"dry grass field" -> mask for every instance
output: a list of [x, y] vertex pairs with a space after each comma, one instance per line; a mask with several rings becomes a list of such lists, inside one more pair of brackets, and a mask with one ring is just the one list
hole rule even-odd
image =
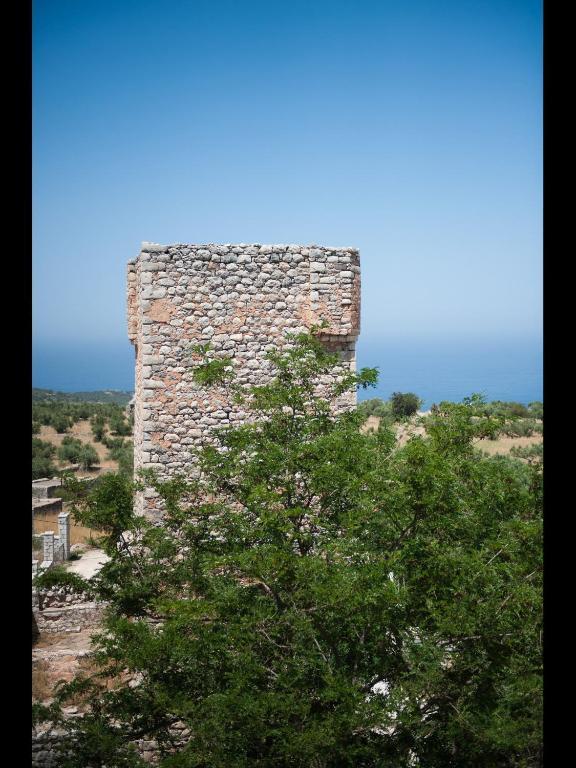
[[[92, 469], [87, 471], [83, 470], [81, 474], [87, 476], [97, 476], [109, 472], [114, 472], [118, 471], [118, 462], [112, 459], [108, 458], [109, 450], [102, 442], [95, 442], [89, 420], [81, 420], [74, 424], [71, 428], [68, 433], [60, 434], [51, 426], [42, 425], [38, 437], [42, 440], [50, 443], [58, 448], [66, 436], [77, 438], [83, 443], [90, 445], [96, 450], [99, 458], [99, 464]], [[64, 468], [69, 462], [61, 462], [55, 457], [54, 462], [60, 470]], [[132, 442], [131, 436], [122, 438], [127, 442]]]
[[[117, 471], [118, 465], [116, 461], [107, 458], [108, 454], [108, 448], [101, 443], [95, 441], [91, 429], [89, 420], [81, 420], [73, 425], [67, 434], [60, 434], [51, 426], [42, 425], [38, 437], [42, 440], [50, 443], [58, 447], [61, 445], [63, 440], [67, 435], [78, 439], [82, 442], [93, 446], [97, 453], [99, 458], [99, 465], [85, 474], [96, 475], [111, 471]], [[60, 462], [55, 458], [55, 463], [62, 469], [68, 462]]]
[[500, 454], [509, 454], [512, 447], [524, 447], [538, 444], [543, 442], [542, 435], [533, 435], [528, 437], [510, 437], [502, 436], [495, 440], [484, 439], [477, 442], [476, 447], [491, 455]]

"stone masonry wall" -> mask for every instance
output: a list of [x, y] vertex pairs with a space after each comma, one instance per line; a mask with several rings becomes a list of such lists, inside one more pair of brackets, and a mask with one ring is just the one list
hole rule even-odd
[[[247, 386], [265, 382], [271, 371], [264, 352], [276, 346], [289, 346], [285, 332], [301, 332], [324, 321], [328, 324], [321, 336], [329, 348], [340, 351], [342, 369], [355, 369], [355, 344], [359, 331], [360, 305], [360, 277], [359, 254], [356, 249], [292, 245], [160, 245], [143, 243], [139, 256], [128, 264], [128, 335], [135, 347], [134, 468], [153, 467], [164, 477], [192, 469], [190, 448], [208, 439], [214, 427], [243, 421], [248, 415], [219, 391], [206, 390], [193, 383], [191, 345], [210, 342], [215, 354], [232, 356], [237, 382]], [[152, 490], [137, 500], [138, 510], [154, 519], [161, 517]], [[335, 404], [336, 410], [355, 406], [355, 393], [343, 395]]]
[[91, 600], [84, 594], [69, 593], [65, 587], [53, 587], [47, 590], [39, 590], [33, 589], [32, 604], [33, 617], [38, 631], [41, 635], [48, 633], [60, 633], [77, 632], [87, 628], [98, 629], [104, 609], [104, 604]]

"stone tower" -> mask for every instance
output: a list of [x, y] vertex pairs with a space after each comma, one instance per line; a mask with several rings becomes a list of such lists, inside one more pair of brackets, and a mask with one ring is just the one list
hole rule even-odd
[[[355, 369], [355, 343], [359, 333], [360, 303], [360, 277], [359, 254], [356, 249], [292, 245], [229, 244], [221, 245], [159, 245], [144, 242], [139, 256], [128, 264], [128, 335], [135, 347], [136, 361], [134, 411], [134, 468], [153, 467], [164, 477], [191, 470], [190, 448], [208, 437], [213, 427], [241, 421], [247, 416], [240, 407], [227, 401], [221, 392], [202, 389], [192, 381], [191, 346], [209, 341], [213, 350], [232, 357], [237, 383], [263, 383], [270, 372], [263, 353], [275, 346], [286, 346], [286, 332], [300, 332], [323, 321], [328, 323], [321, 337], [331, 349], [340, 351], [343, 368]], [[148, 491], [136, 501], [138, 511], [154, 519], [160, 516], [153, 491]], [[355, 393], [344, 395], [335, 407], [341, 409], [355, 405]]]

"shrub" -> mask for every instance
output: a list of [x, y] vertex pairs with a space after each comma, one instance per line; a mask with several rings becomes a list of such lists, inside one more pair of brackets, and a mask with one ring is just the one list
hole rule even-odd
[[132, 478], [134, 474], [134, 460], [133, 447], [131, 444], [126, 446], [126, 448], [118, 459], [118, 467], [120, 473], [128, 477]]
[[124, 451], [127, 444], [127, 441], [120, 437], [114, 438], [104, 437], [103, 443], [109, 450], [108, 456], [110, 459], [117, 460], [119, 455]]
[[88, 582], [81, 577], [74, 573], [67, 571], [63, 565], [57, 565], [45, 571], [34, 578], [34, 585], [41, 590], [47, 590], [53, 587], [60, 587], [64, 588], [66, 592], [75, 593], [82, 593], [90, 591]]
[[36, 458], [40, 457], [47, 458], [52, 458], [56, 453], [56, 447], [51, 443], [42, 440], [38, 438], [32, 437], [32, 458]]
[[91, 426], [92, 432], [94, 436], [95, 441], [100, 442], [102, 441], [105, 433], [106, 427], [106, 421], [103, 415], [97, 414], [90, 419]]
[[84, 444], [81, 449], [78, 460], [80, 464], [82, 469], [88, 470], [98, 463], [99, 461], [98, 453], [92, 445]]
[[64, 462], [79, 463], [81, 454], [84, 446], [83, 442], [77, 438], [66, 436], [58, 449], [58, 458]]
[[108, 444], [110, 447], [108, 457], [113, 460], [118, 462], [119, 472], [130, 477], [133, 475], [133, 446], [130, 441], [126, 441], [120, 438], [115, 440], [109, 440]]
[[32, 480], [44, 477], [52, 477], [57, 474], [57, 469], [52, 460], [56, 453], [56, 449], [54, 445], [38, 438], [32, 437]]
[[51, 419], [51, 424], [58, 434], [66, 433], [71, 427], [73, 423], [71, 418], [63, 414], [55, 414]]
[[132, 434], [132, 429], [130, 424], [126, 422], [123, 418], [119, 417], [110, 420], [110, 428], [113, 433], [119, 436], [127, 436]]
[[543, 420], [543, 403], [539, 401], [535, 401], [528, 404], [528, 410], [530, 414], [533, 418]]
[[34, 480], [46, 477], [50, 478], [55, 476], [58, 470], [50, 458], [40, 456], [32, 458], [32, 480]]
[[512, 422], [507, 422], [503, 428], [504, 433], [510, 436], [528, 437], [533, 435], [533, 434], [536, 429], [536, 422], [532, 419], [520, 419]]
[[518, 402], [512, 401], [504, 401], [496, 400], [484, 404], [483, 409], [483, 414], [509, 419], [526, 418], [533, 417], [533, 414], [530, 412], [528, 407]]
[[393, 392], [390, 399], [392, 413], [395, 418], [405, 418], [414, 415], [421, 406], [423, 401], [414, 393], [407, 393]]
[[510, 455], [518, 458], [529, 459], [527, 460], [534, 459], [543, 460], [543, 443], [535, 443], [537, 444], [526, 446], [513, 446], [510, 450]]

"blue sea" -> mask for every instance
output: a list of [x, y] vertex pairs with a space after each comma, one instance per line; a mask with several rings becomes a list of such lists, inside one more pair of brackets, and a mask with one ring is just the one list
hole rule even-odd
[[424, 400], [423, 409], [429, 409], [432, 404], [445, 400], [457, 402], [474, 393], [482, 394], [488, 401], [495, 400], [516, 401], [524, 404], [543, 399], [543, 352], [541, 339], [463, 340], [372, 340], [360, 337], [357, 347], [357, 367], [379, 367], [378, 387], [360, 392], [359, 399], [378, 397], [388, 399], [393, 391], [413, 392]]
[[[459, 401], [473, 393], [483, 394], [487, 400], [506, 400], [524, 403], [543, 399], [542, 352], [542, 339], [445, 339], [435, 340], [409, 339], [378, 339], [361, 336], [357, 345], [357, 367], [379, 367], [378, 387], [359, 392], [359, 399], [378, 397], [387, 400], [393, 391], [414, 392], [424, 400], [423, 409], [443, 400]], [[63, 391], [85, 391], [103, 389], [134, 390], [134, 349], [127, 340], [70, 343], [38, 341], [33, 345], [33, 386]]]

